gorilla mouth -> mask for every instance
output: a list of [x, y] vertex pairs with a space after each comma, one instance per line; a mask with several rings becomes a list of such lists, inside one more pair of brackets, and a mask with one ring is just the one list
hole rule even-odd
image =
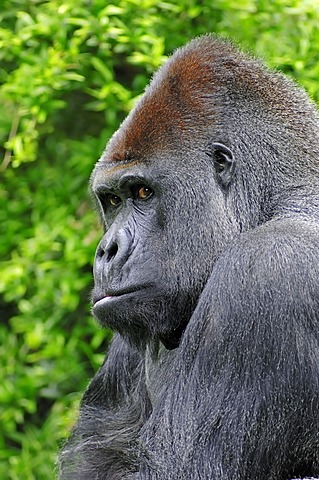
[[[104, 293], [94, 294], [93, 292], [92, 299], [92, 313], [96, 319], [104, 325], [109, 323], [106, 320], [106, 316], [110, 308], [112, 309], [116, 308], [116, 304], [120, 306], [116, 303], [122, 301], [123, 303], [137, 292], [144, 290], [144, 288], [135, 287], [137, 288], [126, 289], [115, 291], [109, 291]], [[110, 327], [113, 328], [113, 326]]]
[[114, 291], [108, 291], [102, 294], [101, 293], [97, 295], [93, 293], [92, 298], [93, 310], [99, 304], [101, 305], [110, 301], [113, 299], [122, 297], [126, 295], [134, 293], [139, 291], [144, 290], [149, 286], [147, 285], [145, 286], [141, 286]]
[[92, 293], [92, 312], [95, 317], [99, 320], [104, 319], [106, 311], [109, 307], [113, 308], [117, 302], [124, 302], [129, 301], [135, 300], [134, 295], [137, 295], [144, 299], [149, 297], [149, 290], [153, 285], [147, 284], [134, 287], [129, 287], [117, 290], [110, 290], [102, 292], [100, 289]]

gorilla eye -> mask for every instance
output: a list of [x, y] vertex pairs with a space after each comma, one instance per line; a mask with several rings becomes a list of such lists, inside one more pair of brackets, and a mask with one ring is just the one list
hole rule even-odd
[[138, 185], [134, 190], [134, 195], [135, 199], [144, 200], [146, 200], [150, 198], [153, 194], [153, 190], [150, 188], [144, 185]]
[[107, 196], [107, 201], [108, 205], [114, 208], [115, 207], [119, 206], [121, 202], [121, 198], [116, 195], [111, 194]]

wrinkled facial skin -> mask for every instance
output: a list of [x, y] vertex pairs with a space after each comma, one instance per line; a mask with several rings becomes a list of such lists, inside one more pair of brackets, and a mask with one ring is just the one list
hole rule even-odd
[[[176, 347], [210, 273], [219, 247], [214, 240], [215, 236], [220, 239], [223, 235], [217, 231], [216, 219], [222, 194], [215, 183], [213, 166], [210, 158], [202, 152], [202, 167], [200, 171], [191, 168], [192, 152], [184, 153], [190, 157], [186, 168], [179, 159], [172, 159], [172, 153], [169, 157], [156, 158], [148, 162], [111, 162], [111, 154], [107, 150], [92, 174], [91, 189], [101, 215], [105, 233], [97, 249], [94, 267], [93, 313], [102, 325], [106, 325], [119, 332], [133, 344], [139, 347], [154, 339], [161, 339], [168, 349]], [[172, 160], [178, 167], [172, 170]], [[216, 191], [216, 199], [212, 193]]]

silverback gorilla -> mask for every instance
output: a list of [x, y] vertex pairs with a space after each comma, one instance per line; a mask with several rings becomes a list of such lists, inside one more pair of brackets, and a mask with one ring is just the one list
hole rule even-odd
[[97, 249], [94, 268], [93, 313], [101, 324], [111, 327], [116, 333], [104, 364], [91, 383], [83, 398], [78, 422], [60, 457], [60, 478], [64, 480], [147, 480], [281, 480], [319, 476], [319, 124], [316, 109], [303, 92], [281, 74], [269, 71], [258, 61], [237, 50], [230, 42], [206, 35], [178, 50], [157, 73], [143, 96], [112, 138], [92, 174], [91, 187], [104, 227], [104, 234]]

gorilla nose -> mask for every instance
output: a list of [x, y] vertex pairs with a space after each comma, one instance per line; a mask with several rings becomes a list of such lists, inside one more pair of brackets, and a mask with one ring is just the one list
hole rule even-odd
[[96, 254], [96, 262], [100, 262], [104, 264], [121, 266], [125, 263], [128, 258], [130, 254], [132, 245], [131, 236], [125, 231], [121, 231], [110, 237], [106, 234], [102, 239], [98, 247]]

